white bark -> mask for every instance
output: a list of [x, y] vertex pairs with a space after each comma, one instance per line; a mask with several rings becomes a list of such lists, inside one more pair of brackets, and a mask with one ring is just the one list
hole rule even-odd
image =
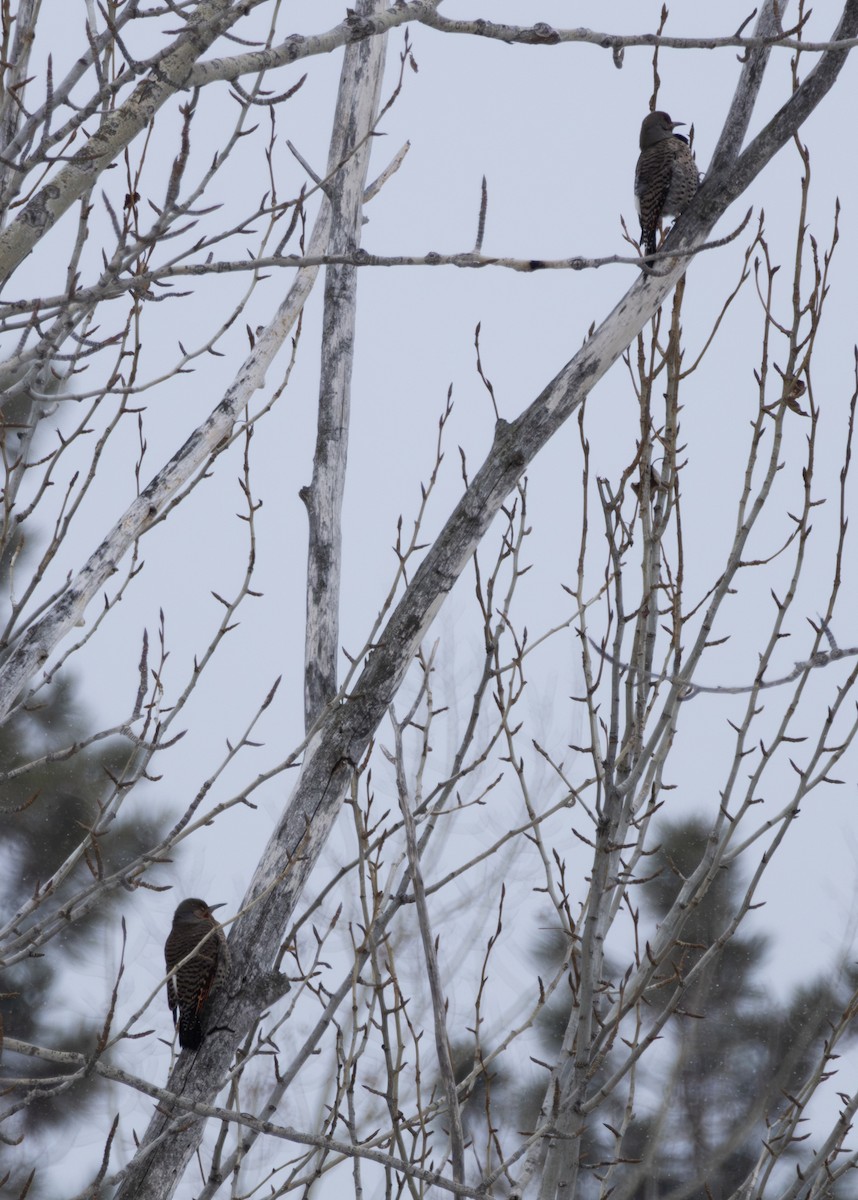
[[[309, 523], [304, 689], [306, 726], [308, 730], [337, 690], [337, 663], [339, 655], [339, 618], [342, 545], [341, 515], [346, 476], [355, 331], [358, 271], [353, 265], [326, 266], [317, 433], [312, 485], [301, 493], [307, 508]], [[364, 196], [370, 153], [370, 132], [377, 115], [384, 61], [385, 38], [375, 37], [358, 43], [344, 61], [326, 173], [332, 210], [332, 229], [329, 248], [331, 254], [349, 254], [359, 248]], [[358, 4], [357, 14], [362, 19], [383, 10], [384, 0]]]
[[[687, 267], [683, 261], [662, 277], [641, 277], [583, 347], [513, 423], [499, 422], [491, 451], [414, 576], [346, 701], [327, 710], [319, 721], [282, 820], [268, 844], [247, 893], [230, 941], [233, 961], [242, 965], [237, 989], [214, 1013], [213, 1022], [236, 1032], [206, 1041], [187, 1077], [184, 1092], [202, 1099], [212, 1094], [228, 1068], [234, 1045], [281, 987], [267, 973], [308, 876], [338, 814], [344, 791], [431, 623], [509, 492], [537, 453], [573, 413], [652, 315]], [[737, 192], [736, 175], [747, 183], [832, 86], [846, 54], [832, 51], [787, 106], [791, 115], [771, 124], [742, 156], [736, 174], [708, 180], [704, 204], [691, 206], [674, 235], [682, 246], [702, 240]], [[133, 1166], [129, 1171], [117, 1200], [164, 1198], [199, 1140], [201, 1129], [197, 1123], [153, 1151], [145, 1183]], [[858, 0], [850, 0], [841, 27], [847, 37], [858, 28]], [[683, 686], [677, 683], [662, 720], [669, 723]], [[164, 1123], [159, 1117], [147, 1135], [147, 1142], [159, 1133]]]
[[[356, 285], [355, 268], [333, 268], [335, 282], [326, 290], [327, 335], [336, 339], [339, 352], [331, 357], [331, 378], [324, 377], [320, 411], [343, 423], [337, 432], [342, 436], [333, 450], [323, 444], [316, 456], [330, 462], [332, 479], [319, 484], [321, 503], [315, 493], [309, 506], [312, 521], [321, 511], [318, 555], [329, 560], [329, 572], [313, 600], [334, 616], [329, 625], [322, 621], [321, 645], [336, 654], [336, 616], [339, 588], [339, 510], [345, 473], [347, 423]], [[230, 983], [241, 990], [228, 1000], [229, 1015], [214, 1020], [241, 1036], [258, 1013], [284, 991], [281, 980], [269, 976], [269, 964], [275, 960], [279, 938], [267, 904], [286, 883], [281, 839], [275, 837], [249, 888], [243, 907], [243, 949]], [[124, 1176], [117, 1198], [163, 1200], [173, 1193], [202, 1136], [204, 1121], [190, 1121], [183, 1113], [169, 1118], [158, 1112], [153, 1118], [139, 1151]], [[349, 46], [344, 59], [328, 170], [332, 170], [364, 139], [376, 115], [384, 66], [384, 38], [373, 38]], [[333, 203], [326, 201], [312, 240], [318, 253], [320, 242], [330, 236], [332, 212], [337, 223], [333, 234], [341, 245], [351, 245], [359, 227], [369, 153], [366, 140], [332, 182]], [[189, 1065], [183, 1058], [176, 1067], [168, 1087], [200, 1100], [215, 1095], [232, 1056], [232, 1036], [211, 1037]], [[308, 788], [327, 801], [326, 815], [337, 812], [351, 771], [339, 763], [326, 778], [313, 770], [317, 738], [307, 748], [299, 782], [312, 774]], [[263, 335], [250, 358], [260, 353], [263, 345], [278, 348], [297, 315], [315, 274], [313, 270], [297, 305], [291, 292], [283, 306], [291, 317], [288, 327], [280, 314]], [[331, 827], [309, 817], [296, 839], [303, 863], [314, 863]], [[235, 403], [227, 410], [230, 427], [242, 405]], [[177, 1128], [168, 1138], [160, 1140], [171, 1123]], [[296, 888], [289, 907], [291, 912], [301, 889]], [[252, 378], [259, 380], [260, 363], [256, 362]], [[309, 618], [315, 611], [308, 600]], [[307, 630], [317, 628], [310, 619]], [[383, 0], [370, 0], [377, 7]]]
[[191, 69], [199, 57], [242, 13], [227, 0], [201, 0], [168, 53], [160, 61], [157, 68], [138, 84], [131, 96], [123, 105], [102, 117], [98, 130], [64, 167], [41, 188], [0, 235], [0, 285], [5, 283], [35, 245], [73, 203], [84, 195], [100, 175], [144, 128], [163, 104], [178, 91], [188, 86]]
[[[297, 782], [249, 886], [229, 943], [236, 969], [211, 1021], [217, 1030], [193, 1059], [180, 1060], [166, 1090], [209, 1109], [230, 1068], [237, 1044], [265, 1008], [284, 993], [285, 981], [270, 970], [303, 889], [341, 808], [342, 798], [432, 622], [493, 521], [539, 450], [560, 430], [653, 315], [689, 266], [667, 255], [663, 275], [643, 275], [576, 354], [513, 423], [498, 421], [491, 451], [417, 569], [346, 696], [335, 696], [339, 582], [339, 516], [344, 478], [357, 268], [351, 263], [329, 268], [317, 467], [308, 501], [312, 531], [308, 601], [306, 718], [311, 734]], [[682, 931], [682, 903], [701, 894], [718, 863], [709, 855], [683, 889], [682, 902], [652, 942], [652, 956], [627, 978], [623, 1000], [593, 1023], [604, 936], [615, 900], [609, 886], [634, 791], [650, 768], [653, 752], [668, 741], [684, 687], [700, 659], [710, 628], [707, 614], [698, 640], [684, 661], [682, 677], [672, 681], [648, 742], [607, 794], [605, 823], [596, 840], [593, 899], [584, 930], [583, 1007], [566, 1037], [566, 1055], [552, 1073], [552, 1119], [561, 1137], [535, 1143], [521, 1189], [538, 1181], [546, 1198], [564, 1194], [573, 1178], [575, 1121], [595, 1102], [588, 1085], [602, 1030], [645, 994], [656, 966]], [[304, 267], [217, 407], [149, 483], [54, 603], [11, 648], [0, 670], [0, 714], [8, 713], [126, 556], [169, 504], [223, 447], [292, 328], [316, 276], [316, 265]], [[669, 247], [694, 250], [707, 238], [715, 223], [827, 94], [846, 58], [846, 49], [830, 50], [758, 137], [740, 154], [768, 51], [751, 54], [706, 183], [671, 237]], [[164, 60], [169, 83], [142, 85], [88, 145], [95, 157], [71, 163], [43, 190], [0, 239], [0, 254], [11, 271], [43, 232], [145, 122], [145, 100], [160, 104], [186, 81], [230, 77], [222, 60], [191, 67], [203, 41], [228, 19], [223, 2], [198, 5], [198, 27], [184, 33]], [[348, 19], [354, 39], [345, 57], [329, 170], [360, 140], [376, 110], [383, 59], [381, 30], [428, 12], [426, 4], [393, 8], [360, 27]], [[159, 1200], [172, 1194], [202, 1136], [203, 1122], [182, 1112], [156, 1115], [120, 1186], [119, 1200]], [[306, 257], [322, 263], [328, 250], [341, 262], [357, 245], [368, 150], [365, 144], [335, 178], [333, 206], [324, 200]], [[858, 0], [849, 0], [835, 37], [848, 46], [858, 31]], [[713, 614], [738, 566], [746, 530], [742, 529], [710, 610]], [[767, 5], [756, 33], [765, 42], [773, 8]], [[245, 70], [252, 56], [239, 56], [228, 69]], [[439, 1041], [443, 1034], [440, 998], [435, 1012]]]

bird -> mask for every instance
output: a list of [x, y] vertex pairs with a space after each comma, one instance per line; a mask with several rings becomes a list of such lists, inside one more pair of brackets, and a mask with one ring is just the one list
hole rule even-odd
[[[167, 980], [167, 997], [182, 1049], [196, 1050], [201, 1045], [210, 994], [222, 985], [230, 970], [230, 959], [225, 934], [212, 913], [223, 904], [209, 905], [198, 897], [182, 900], [175, 911], [172, 927], [165, 944], [165, 958], [167, 973], [175, 971]], [[194, 954], [186, 963], [182, 961]]]
[[647, 257], [655, 252], [657, 227], [662, 216], [682, 214], [698, 189], [700, 177], [688, 140], [682, 135], [674, 133], [674, 129], [683, 122], [673, 121], [665, 111], [653, 111], [643, 119], [640, 135], [640, 154], [635, 168], [634, 190], [636, 206], [640, 220], [642, 246]]

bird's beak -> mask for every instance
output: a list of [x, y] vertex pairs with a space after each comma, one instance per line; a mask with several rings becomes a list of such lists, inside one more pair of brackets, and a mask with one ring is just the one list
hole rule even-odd
[[227, 902], [222, 902], [212, 905], [208, 905], [209, 911], [212, 912], [215, 910], [225, 906]]
[[673, 121], [669, 124], [671, 124], [671, 128], [675, 128], [681, 126], [683, 126], [687, 123], [680, 121]]

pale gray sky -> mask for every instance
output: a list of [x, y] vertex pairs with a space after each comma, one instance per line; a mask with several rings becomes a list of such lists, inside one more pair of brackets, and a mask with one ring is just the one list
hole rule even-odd
[[[363, 245], [387, 254], [466, 251], [474, 244], [482, 175], [490, 189], [484, 251], [532, 258], [624, 254], [621, 218], [637, 233], [632, 188], [638, 133], [652, 87], [651, 50], [630, 48], [619, 71], [608, 51], [581, 45], [529, 48], [409, 27], [416, 62], [374, 148], [370, 178], [409, 140], [406, 162], [368, 208]], [[608, 266], [597, 271], [521, 274], [495, 269], [366, 269], [361, 275], [347, 494], [341, 643], [357, 651], [391, 583], [397, 515], [410, 525], [431, 467], [437, 424], [451, 383], [455, 405], [427, 533], [439, 529], [460, 493], [459, 446], [473, 474], [493, 438], [493, 412], [474, 368], [474, 328], [480, 321], [482, 360], [504, 418], [519, 414], [635, 280], [635, 266]], [[314, 443], [322, 282], [305, 309], [301, 348], [289, 388], [253, 439], [254, 487], [260, 498], [258, 600], [252, 602], [180, 724], [188, 736], [158, 760], [161, 778], [144, 799], [177, 813], [205, 780], [227, 739], [235, 739], [278, 674], [284, 682], [259, 731], [258, 771], [282, 759], [301, 737], [306, 518], [297, 490], [310, 479]], [[239, 445], [172, 518], [144, 540], [145, 570], [97, 640], [75, 664], [97, 719], [110, 724], [133, 703], [141, 629], [154, 634], [163, 608], [170, 656], [164, 676], [167, 689], [179, 689], [222, 614], [210, 590], [229, 596], [241, 579]], [[835, 196], [843, 203], [830, 306], [816, 358], [816, 401], [822, 406], [816, 488], [829, 502], [819, 510], [810, 560], [781, 660], [785, 672], [808, 651], [810, 630], [798, 616], [815, 617], [826, 601], [855, 342], [858, 188], [852, 154], [856, 62], [850, 60], [833, 92], [801, 132], [812, 157], [811, 229], [823, 248], [830, 242]], [[755, 369], [761, 309], [749, 283], [725, 321], [708, 364], [683, 391], [682, 431], [688, 460], [683, 487], [687, 594], [703, 596], [730, 533], [756, 399]], [[816, 795], [770, 869], [760, 897], [768, 905], [748, 923], [775, 938], [770, 963], [775, 992], [821, 970], [843, 947], [855, 909], [855, 754], [841, 766], [846, 785]], [[130, 965], [121, 1011], [127, 1015], [162, 975], [161, 948], [177, 898], [195, 893], [235, 909], [288, 790], [282, 777], [256, 795], [259, 810], [227, 813], [158, 878], [171, 893], [140, 893], [128, 904]], [[530, 639], [571, 614], [563, 584], [574, 584], [581, 513], [579, 435], [570, 425], [530, 470], [531, 572], [522, 586]], [[689, 270], [684, 315], [687, 363], [694, 359], [726, 294], [738, 281], [744, 249], [762, 207], [773, 260], [782, 263], [776, 301], [788, 305], [801, 163], [788, 147], [729, 212], [716, 234], [727, 234], [754, 205], [752, 224], [733, 244], [701, 256]], [[149, 394], [143, 479], [148, 479], [219, 400], [248, 347], [245, 326], [265, 323], [291, 278], [274, 272], [212, 357]], [[659, 105], [694, 127], [697, 162], [705, 170], [739, 73], [734, 50], [664, 54]], [[284, 144], [289, 137], [316, 171], [323, 171], [341, 57], [340, 51], [274, 74], [270, 87], [284, 89], [306, 70], [306, 86], [279, 112], [275, 154], [282, 196], [298, 190], [304, 175]], [[743, 698], [700, 696], [681, 713], [672, 815], [717, 807], [731, 731]], [[626, 31], [653, 30], [662, 0], [597, 3], [446, 0], [444, 14]], [[571, 631], [534, 657], [528, 705], [534, 734], [561, 757], [581, 718], [567, 698], [581, 687]], [[586, 405], [592, 474], [613, 477], [633, 456], [639, 416], [625, 368], [617, 363]], [[208, 333], [212, 311], [228, 312], [243, 281], [231, 275], [199, 286], [193, 308], [165, 303], [145, 308], [143, 377], [153, 375], [178, 338], [189, 349]], [[712, 655], [699, 676], [706, 683], [749, 683], [756, 667], [759, 621], [768, 615], [777, 568], [732, 602], [729, 647]], [[128, 422], [125, 463], [86, 502], [66, 566], [90, 552], [132, 497], [136, 432]], [[475, 666], [469, 571], [438, 621], [440, 687], [452, 693]], [[249, 139], [213, 191], [228, 213], [246, 211], [267, 188], [260, 140]], [[760, 558], [777, 548], [797, 503], [806, 426], [788, 422], [777, 521], [752, 546]], [[732, 33], [748, 14], [748, 5], [725, 0], [717, 6], [676, 5], [667, 32], [692, 35]], [[77, 48], [87, 5], [45, 0], [45, 44], [57, 61]], [[205, 96], [193, 132], [196, 167], [210, 161], [234, 108], [223, 86], [217, 105]], [[283, 7], [282, 31], [318, 32], [340, 22], [344, 5], [326, 0], [296, 0]], [[176, 149], [174, 116], [159, 118], [145, 177], [156, 203]], [[750, 133], [758, 131], [789, 92], [789, 54], [775, 50]], [[535, 901], [498, 970], [509, 986], [497, 1008], [515, 1008], [516, 954], [524, 956], [539, 909]], [[473, 955], [460, 969], [466, 997], [496, 912], [494, 894], [474, 910]], [[57, 289], [47, 243], [16, 278], [13, 294]], [[854, 563], [850, 561], [836, 634], [843, 645], [856, 644]], [[165, 1077], [167, 1049], [150, 1040], [128, 1052], [128, 1064]], [[469, 828], [472, 841], [512, 820], [500, 793]], [[253, 775], [245, 760], [211, 791], [214, 805]], [[819, 4], [806, 36], [824, 38], [834, 6]], [[389, 37], [386, 94], [394, 84], [403, 34]], [[330, 845], [321, 873], [351, 852], [346, 831]], [[148, 1015], [161, 1037], [169, 1037], [169, 1013], [159, 998]], [[527, 894], [528, 863], [508, 865], [521, 894]], [[121, 208], [124, 169], [104, 181]], [[374, 778], [379, 796], [394, 800], [392, 775]], [[311, 1085], [287, 1104], [313, 1111]], [[602, 558], [602, 539], [594, 509], [594, 572]], [[569, 860], [587, 870], [585, 853], [570, 837]], [[92, 994], [101, 1003], [106, 977], [95, 967]], [[805, 701], [832, 693], [829, 677]], [[141, 1101], [137, 1129], [142, 1133], [150, 1105]], [[131, 1128], [125, 1120], [119, 1137], [127, 1152]]]

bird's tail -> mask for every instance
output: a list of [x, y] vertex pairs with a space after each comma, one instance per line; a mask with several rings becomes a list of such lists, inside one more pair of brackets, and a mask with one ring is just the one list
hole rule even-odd
[[198, 1015], [195, 1011], [180, 1011], [178, 1024], [179, 1042], [181, 1048], [195, 1050], [200, 1047], [203, 1035], [202, 1024]]

